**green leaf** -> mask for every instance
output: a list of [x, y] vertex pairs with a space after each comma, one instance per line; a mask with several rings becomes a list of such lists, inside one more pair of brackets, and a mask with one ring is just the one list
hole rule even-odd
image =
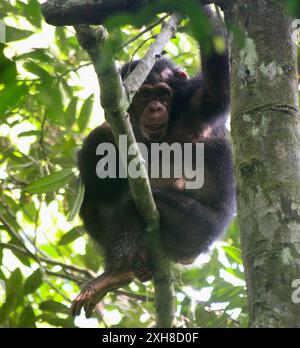
[[245, 276], [243, 272], [238, 268], [240, 267], [238, 267], [234, 269], [232, 268], [227, 268], [224, 270], [238, 279], [242, 281], [245, 281]]
[[202, 305], [198, 305], [195, 312], [196, 322], [198, 327], [203, 328], [226, 327], [225, 322], [227, 315], [222, 314], [218, 317], [215, 312], [204, 309]]
[[40, 270], [41, 269], [38, 269], [30, 275], [27, 279], [24, 284], [24, 294], [29, 294], [34, 292], [42, 285], [43, 281], [42, 274]]
[[24, 59], [36, 60], [40, 62], [53, 63], [53, 57], [50, 56], [48, 51], [46, 51], [46, 49], [41, 48], [37, 48], [28, 52], [21, 54], [16, 57], [17, 60], [26, 60]]
[[82, 106], [77, 122], [80, 131], [86, 130], [85, 129], [89, 121], [91, 115], [93, 104], [93, 94], [86, 99]]
[[30, 193], [42, 193], [51, 192], [56, 190], [66, 185], [71, 179], [74, 174], [72, 169], [64, 169], [60, 171], [42, 178], [36, 182], [32, 183], [25, 188], [24, 191]]
[[27, 71], [41, 78], [42, 79], [47, 80], [49, 83], [53, 78], [49, 73], [48, 71], [47, 71], [34, 61], [30, 60], [30, 61], [25, 62], [23, 66]]
[[229, 256], [235, 261], [239, 264], [242, 264], [242, 260], [241, 253], [240, 249], [237, 248], [232, 246], [223, 246], [222, 248], [228, 256]]
[[55, 30], [55, 42], [56, 44], [62, 52], [67, 53], [69, 48], [68, 45], [67, 39], [64, 27], [56, 27]]
[[[192, 301], [189, 297], [185, 297], [183, 301], [181, 303], [181, 315], [182, 315], [187, 318], [189, 318], [193, 317], [194, 313], [192, 309]], [[194, 321], [191, 321], [191, 325], [193, 322]]]
[[33, 201], [30, 201], [23, 204], [22, 203], [22, 207], [24, 214], [24, 218], [30, 223], [36, 219], [38, 212], [38, 210], [35, 205]]
[[72, 221], [79, 212], [84, 198], [85, 188], [84, 184], [80, 181], [80, 182], [77, 194], [75, 199], [74, 204], [71, 209], [68, 217], [68, 221]]
[[69, 313], [69, 308], [67, 307], [63, 304], [55, 301], [49, 300], [50, 301], [45, 301], [40, 304], [39, 306], [40, 310], [45, 311], [59, 313]]
[[41, 104], [46, 108], [47, 112], [47, 117], [53, 121], [61, 125], [64, 125], [64, 113], [63, 109], [62, 96], [58, 87], [58, 85], [55, 80], [51, 76], [52, 80], [48, 79], [44, 80], [38, 87], [39, 91], [37, 97]]
[[74, 94], [74, 90], [75, 90], [73, 86], [71, 87], [66, 80], [66, 78], [65, 77], [61, 77], [59, 80], [60, 83], [64, 92], [67, 94], [68, 98], [71, 98], [72, 99]]
[[16, 71], [16, 66], [15, 62], [11, 60], [6, 58], [3, 53], [3, 48], [2, 50], [0, 45], [0, 72], [1, 70], [0, 79], [0, 84], [3, 83], [8, 84], [14, 81], [16, 77], [17, 72]]
[[36, 327], [35, 323], [37, 318], [36, 318], [34, 313], [31, 307], [30, 306], [26, 306], [22, 312], [20, 316], [20, 318], [19, 327], [24, 328], [34, 328]]
[[288, 0], [287, 3], [287, 7], [290, 15], [294, 17], [295, 18], [299, 18], [300, 16], [300, 5], [298, 0]]
[[39, 0], [29, 0], [28, 4], [26, 7], [25, 13], [26, 13], [29, 18], [30, 22], [35, 26], [39, 28], [41, 27], [41, 7], [38, 1]]
[[196, 280], [198, 284], [198, 279], [202, 278], [201, 279], [202, 282], [204, 277], [202, 274], [201, 270], [197, 267], [198, 268], [194, 267], [196, 268], [192, 268], [184, 270], [184, 272], [182, 276], [182, 282], [185, 284], [189, 284], [190, 286], [190, 283], [195, 284], [192, 282]]
[[76, 117], [76, 111], [78, 99], [77, 97], [74, 97], [69, 104], [64, 114], [65, 116], [65, 123], [70, 129], [75, 121]]
[[[2, 270], [0, 268], [0, 279], [5, 280], [6, 280], [6, 278]], [[4, 249], [0, 250], [3, 251], [3, 250]]]
[[28, 131], [22, 132], [18, 134], [18, 137], [36, 136], [40, 136], [41, 135], [41, 131], [31, 130], [33, 131]]
[[88, 240], [85, 247], [86, 248], [86, 252], [84, 256], [83, 254], [82, 257], [87, 268], [92, 270], [96, 272], [99, 270], [99, 265], [103, 264], [103, 257], [102, 259], [101, 249], [100, 251], [95, 249], [96, 247], [92, 241], [90, 240]]
[[6, 25], [6, 42], [10, 42], [17, 41], [25, 39], [33, 34], [34, 32], [26, 30], [17, 29], [17, 28]]
[[235, 217], [229, 226], [227, 232], [227, 237], [228, 241], [236, 247], [240, 248], [240, 236], [237, 221], [237, 217], [236, 219]]
[[4, 305], [0, 308], [0, 322], [4, 322], [16, 308], [24, 303], [23, 286], [23, 277], [21, 271], [17, 268], [16, 270], [12, 272], [9, 279], [7, 279], [6, 284], [6, 297]]
[[64, 235], [62, 237], [58, 244], [62, 246], [66, 245], [72, 242], [78, 238], [82, 236], [81, 235], [78, 230], [78, 226], [77, 228], [74, 228], [68, 232]]
[[[7, 283], [8, 291], [22, 291], [22, 288], [23, 276], [20, 270], [20, 269], [17, 268], [16, 270], [12, 272], [10, 277]], [[9, 290], [10, 289], [12, 290]]]
[[48, 323], [53, 326], [67, 328], [74, 328], [75, 326], [72, 318], [70, 317], [69, 317], [65, 319], [59, 318], [55, 316], [53, 316], [47, 313], [44, 313], [39, 316], [39, 320], [44, 321]]
[[29, 258], [27, 256], [23, 255], [20, 254], [16, 252], [15, 256], [17, 256], [15, 257], [26, 266], [29, 267], [31, 267], [31, 263]]
[[0, 117], [4, 115], [6, 111], [13, 107], [15, 107], [28, 92], [28, 88], [25, 84], [17, 85], [13, 84], [8, 86], [2, 90], [0, 92], [0, 101], [1, 99], [0, 108]]
[[221, 280], [219, 284], [218, 285], [214, 283], [213, 284], [214, 287], [210, 300], [211, 303], [216, 302], [230, 302], [231, 300], [236, 298], [239, 294], [244, 293], [244, 286], [232, 286], [232, 285]]
[[4, 1], [0, 3], [0, 12], [1, 14], [5, 14], [10, 11], [14, 11], [15, 9], [16, 8], [7, 1]]
[[15, 298], [11, 296], [6, 296], [6, 298], [5, 302], [1, 305], [0, 310], [0, 323], [4, 323], [8, 318], [10, 314], [14, 307], [15, 303]]

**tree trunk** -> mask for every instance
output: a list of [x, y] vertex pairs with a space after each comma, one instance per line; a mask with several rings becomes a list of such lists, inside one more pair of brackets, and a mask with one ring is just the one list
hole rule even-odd
[[292, 302], [292, 281], [300, 277], [300, 154], [298, 91], [296, 59], [296, 48], [291, 39], [291, 21], [286, 15], [280, 1], [268, 0], [236, 0], [233, 5], [226, 9], [226, 18], [231, 28], [238, 28], [233, 32], [245, 35], [242, 45], [238, 41], [238, 34], [231, 40], [231, 51], [232, 135], [234, 147], [235, 169], [237, 185], [238, 215], [250, 310], [250, 327], [300, 327], [300, 305]]

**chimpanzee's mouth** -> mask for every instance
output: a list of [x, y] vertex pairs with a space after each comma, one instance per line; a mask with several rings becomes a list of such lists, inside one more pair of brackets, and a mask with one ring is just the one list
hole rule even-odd
[[153, 124], [151, 125], [144, 125], [144, 128], [148, 131], [152, 133], [153, 132], [159, 132], [163, 130], [166, 124]]

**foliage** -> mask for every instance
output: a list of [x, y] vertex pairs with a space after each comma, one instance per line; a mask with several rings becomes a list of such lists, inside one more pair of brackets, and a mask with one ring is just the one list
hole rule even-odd
[[295, 18], [299, 18], [300, 14], [300, 4], [298, 0], [287, 0], [287, 7], [288, 9], [290, 14]]
[[[70, 300], [79, 292], [79, 287], [100, 271], [103, 262], [101, 253], [85, 235], [80, 219], [76, 215], [83, 193], [79, 186], [76, 164], [76, 153], [83, 139], [91, 129], [103, 121], [102, 112], [98, 104], [98, 91], [91, 82], [92, 70], [85, 54], [80, 50], [71, 28], [52, 28], [43, 21], [38, 0], [16, 1], [11, 0], [0, 3], [0, 11], [7, 25], [7, 42], [0, 45], [0, 141], [1, 147], [0, 164], [0, 327], [72, 327], [77, 326], [146, 327], [154, 325], [153, 288], [151, 283], [135, 283], [126, 289], [114, 292], [106, 297], [92, 320], [85, 320], [82, 316], [74, 321], [69, 315]], [[209, 255], [201, 257], [196, 265], [178, 270], [177, 293], [177, 325], [183, 327], [244, 327], [247, 321], [246, 298], [242, 262], [240, 254], [237, 225], [234, 220], [223, 242], [217, 243]], [[126, 46], [125, 42], [140, 34], [141, 28], [121, 24], [115, 17], [112, 35], [117, 57], [121, 63], [142, 56], [159, 30], [158, 25]], [[193, 75], [198, 69], [198, 51], [194, 40], [190, 35], [193, 31], [189, 22], [185, 20], [178, 34], [166, 48], [167, 54], [179, 64], [185, 66], [189, 74]], [[152, 16], [152, 22], [158, 21], [158, 17]]]

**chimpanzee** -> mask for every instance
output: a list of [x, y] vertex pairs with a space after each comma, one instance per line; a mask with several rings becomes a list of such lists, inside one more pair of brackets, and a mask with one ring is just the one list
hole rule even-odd
[[[200, 189], [187, 189], [188, 179], [183, 174], [181, 178], [163, 178], [160, 174], [159, 178], [150, 178], [154, 199], [160, 214], [160, 224], [161, 242], [171, 260], [184, 264], [192, 263], [198, 255], [206, 250], [212, 242], [221, 235], [232, 217], [235, 204], [235, 193], [230, 145], [225, 137], [225, 123], [229, 108], [229, 72], [228, 51], [219, 54], [215, 49], [209, 56], [201, 50], [202, 73], [190, 79], [184, 71], [165, 58], [158, 59], [148, 77], [134, 97], [128, 113], [136, 135], [137, 141], [149, 147], [153, 143], [181, 144], [192, 143], [192, 163], [196, 162], [195, 144], [204, 143], [204, 184]], [[110, 178], [100, 179], [95, 170], [101, 157], [95, 153], [98, 145], [104, 143], [116, 144], [109, 125], [106, 123], [93, 130], [85, 140], [78, 157], [81, 178], [85, 186], [85, 194], [80, 213], [88, 232], [103, 249], [105, 256], [105, 272], [89, 284], [74, 300], [71, 308], [73, 315], [78, 315], [83, 307], [88, 316], [97, 303], [111, 290], [128, 284], [135, 278], [145, 281], [151, 278], [151, 270], [149, 257], [144, 244], [145, 224], [136, 207], [126, 178]], [[125, 65], [120, 72], [123, 78], [134, 69], [137, 61]], [[177, 165], [172, 156], [171, 166]]]

